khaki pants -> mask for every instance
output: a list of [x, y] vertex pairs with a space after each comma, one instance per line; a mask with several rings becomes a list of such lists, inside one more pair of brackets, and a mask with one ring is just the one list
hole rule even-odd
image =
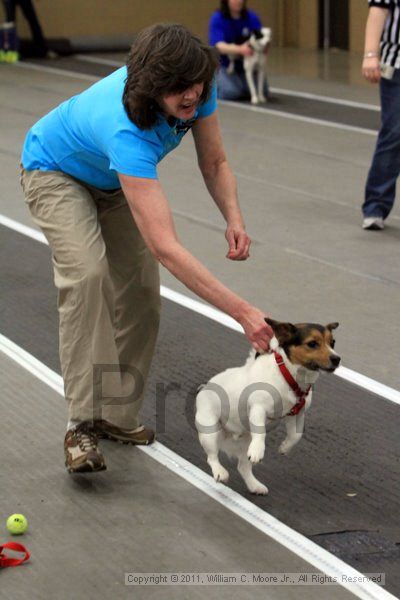
[[55, 284], [58, 290], [59, 336], [60, 358], [66, 399], [68, 403], [69, 419], [78, 420], [106, 419], [119, 427], [134, 428], [141, 424], [138, 416], [143, 400], [144, 388], [153, 353], [159, 325], [160, 301], [158, 264], [151, 254], [137, 228], [122, 191], [104, 191], [82, 183], [59, 171], [22, 171], [21, 182], [34, 221], [43, 231], [51, 247]]

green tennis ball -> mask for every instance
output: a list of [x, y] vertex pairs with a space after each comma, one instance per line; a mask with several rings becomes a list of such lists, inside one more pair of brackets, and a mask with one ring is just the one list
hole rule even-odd
[[28, 528], [28, 522], [25, 516], [21, 514], [13, 514], [8, 518], [6, 522], [6, 526], [9, 532], [14, 535], [20, 535], [26, 532]]

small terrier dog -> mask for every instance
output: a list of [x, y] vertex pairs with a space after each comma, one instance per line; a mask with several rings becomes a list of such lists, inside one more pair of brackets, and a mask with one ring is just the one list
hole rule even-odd
[[[272, 37], [272, 32], [270, 28], [262, 28], [258, 30], [253, 30], [249, 38], [241, 38], [241, 43], [247, 42], [254, 52], [252, 56], [244, 57], [243, 64], [246, 78], [251, 96], [251, 104], [265, 103], [267, 101], [264, 94], [264, 88], [266, 65], [266, 49], [270, 42]], [[227, 69], [228, 74], [232, 74], [234, 70], [234, 59], [230, 58], [230, 63]], [[255, 83], [255, 73], [258, 72], [258, 76], [257, 87]]]
[[255, 494], [266, 495], [269, 489], [254, 477], [251, 467], [263, 459], [265, 450], [266, 425], [284, 420], [286, 427], [286, 437], [279, 447], [279, 452], [286, 455], [300, 440], [303, 434], [305, 413], [311, 405], [312, 385], [317, 379], [321, 370], [331, 373], [339, 366], [341, 358], [334, 350], [334, 341], [332, 331], [340, 325], [335, 322], [324, 326], [312, 323], [293, 324], [265, 318], [275, 333], [269, 346], [275, 349], [266, 354], [256, 354], [254, 349], [243, 366], [228, 369], [212, 378], [207, 384], [200, 386], [196, 399], [196, 426], [201, 444], [207, 455], [207, 460], [216, 481], [227, 482], [230, 474], [221, 464], [218, 456], [220, 451], [238, 459], [238, 470], [250, 492]]

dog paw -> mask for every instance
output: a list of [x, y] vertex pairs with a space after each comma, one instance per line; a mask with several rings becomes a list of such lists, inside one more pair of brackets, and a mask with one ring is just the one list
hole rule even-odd
[[251, 104], [256, 105], [260, 104], [259, 103], [259, 101], [258, 97], [253, 97], [255, 98], [251, 98]]
[[259, 102], [262, 103], [266, 103], [267, 101], [266, 97], [263, 95], [259, 97]]
[[249, 490], [252, 494], [259, 495], [267, 495], [269, 491], [267, 487], [260, 482], [257, 481], [256, 483], [250, 486], [249, 485]]
[[287, 455], [290, 451], [292, 447], [292, 446], [289, 442], [283, 441], [279, 447], [278, 452], [282, 455]]
[[213, 475], [214, 479], [218, 482], [225, 483], [229, 480], [229, 473], [221, 464], [220, 466], [213, 469]]
[[248, 451], [247, 455], [251, 463], [255, 464], [258, 463], [263, 459], [265, 451], [265, 446], [260, 444], [255, 444], [251, 443], [248, 449]]

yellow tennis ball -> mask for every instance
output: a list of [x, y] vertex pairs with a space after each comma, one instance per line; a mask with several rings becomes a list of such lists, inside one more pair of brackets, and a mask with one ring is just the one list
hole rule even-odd
[[26, 532], [28, 526], [28, 522], [25, 516], [21, 514], [13, 514], [7, 519], [6, 526], [9, 532], [14, 535], [20, 535]]

